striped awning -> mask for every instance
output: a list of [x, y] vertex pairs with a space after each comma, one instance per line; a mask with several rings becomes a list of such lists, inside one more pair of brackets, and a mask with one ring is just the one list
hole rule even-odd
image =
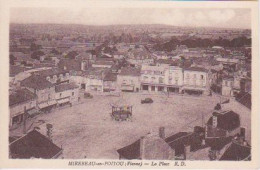
[[50, 101], [48, 101], [48, 105], [51, 106], [56, 104], [58, 103], [54, 100]]
[[60, 104], [65, 103], [70, 101], [69, 98], [63, 98], [65, 99], [60, 99], [56, 101]]

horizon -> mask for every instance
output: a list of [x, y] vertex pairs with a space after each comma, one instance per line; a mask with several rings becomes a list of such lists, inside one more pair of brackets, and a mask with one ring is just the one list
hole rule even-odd
[[11, 11], [10, 23], [19, 24], [72, 24], [76, 25], [99, 26], [129, 25], [161, 25], [177, 27], [215, 28], [228, 29], [251, 29], [251, 11], [248, 9], [234, 9], [230, 8], [226, 9], [219, 9], [215, 8], [209, 9], [190, 9], [186, 8], [180, 9], [169, 9], [171, 8], [163, 9], [159, 8], [153, 9], [143, 8], [145, 9], [136, 8], [132, 9], [128, 8], [125, 9], [121, 8], [109, 9], [104, 8], [90, 9], [89, 8], [81, 9], [48, 8], [12, 8]]

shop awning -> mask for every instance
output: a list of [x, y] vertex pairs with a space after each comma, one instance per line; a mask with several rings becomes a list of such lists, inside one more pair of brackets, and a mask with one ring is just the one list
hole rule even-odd
[[121, 86], [121, 90], [127, 90], [131, 91], [134, 90], [134, 87], [132, 86], [123, 85], [125, 86]]
[[27, 112], [29, 115], [33, 115], [37, 113], [38, 112], [37, 109], [33, 108], [33, 109], [27, 111]]
[[41, 109], [49, 106], [47, 102], [43, 103], [38, 104], [38, 107]]
[[193, 90], [198, 91], [196, 90], [201, 91], [205, 91], [206, 90], [206, 86], [205, 88], [201, 87], [191, 86], [186, 86], [181, 89], [186, 90]]
[[61, 99], [57, 101], [59, 104], [65, 103], [70, 101], [69, 98], [63, 98], [65, 99]]
[[50, 101], [49, 100], [48, 105], [51, 106], [56, 104], [58, 103], [54, 100]]

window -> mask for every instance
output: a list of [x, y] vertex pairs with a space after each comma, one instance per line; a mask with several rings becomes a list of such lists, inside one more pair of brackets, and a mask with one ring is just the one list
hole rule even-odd
[[159, 83], [163, 83], [163, 78], [161, 77], [159, 77]]
[[189, 73], [187, 73], [186, 76], [187, 79], [189, 79]]
[[62, 95], [62, 93], [60, 93], [60, 98]]
[[228, 86], [228, 82], [226, 80], [225, 82], [225, 86]]
[[202, 81], [204, 78], [204, 76], [202, 74], [201, 77]]
[[74, 92], [72, 92], [72, 96], [74, 96]]

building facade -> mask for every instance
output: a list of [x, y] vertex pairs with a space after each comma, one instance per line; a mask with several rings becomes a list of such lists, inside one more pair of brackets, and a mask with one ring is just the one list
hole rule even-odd
[[28, 113], [29, 113], [36, 108], [36, 95], [30, 91], [26, 89], [20, 89], [15, 92], [9, 95], [9, 100], [10, 118], [9, 127], [20, 124], [23, 120], [24, 122], [25, 114]]
[[120, 90], [123, 91], [137, 92], [140, 91], [140, 70], [136, 68], [129, 67], [125, 67], [123, 68], [122, 68], [120, 73], [118, 74], [117, 79], [117, 84]]
[[192, 67], [184, 69], [184, 76], [183, 85], [182, 90], [181, 88], [182, 93], [186, 93], [190, 94], [194, 93], [199, 94], [208, 94], [209, 92], [209, 87], [208, 72], [206, 69], [197, 67]]

